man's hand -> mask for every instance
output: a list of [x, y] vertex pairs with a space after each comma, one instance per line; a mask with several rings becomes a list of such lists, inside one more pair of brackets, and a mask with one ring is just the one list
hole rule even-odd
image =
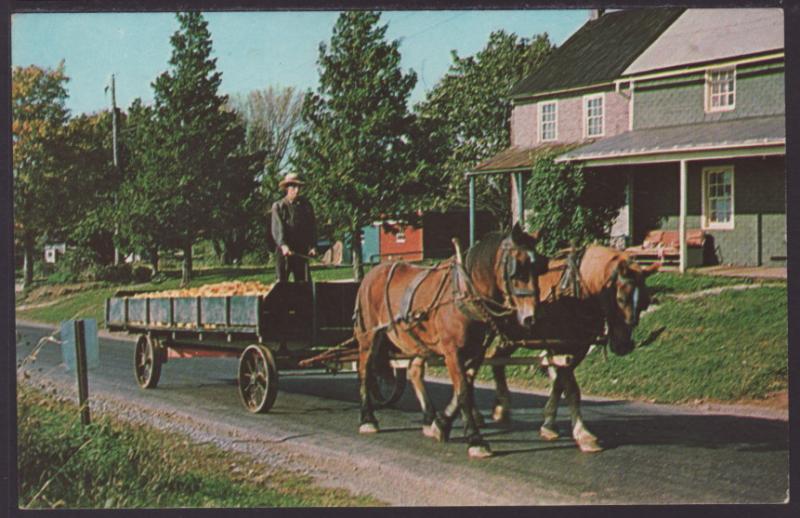
[[287, 245], [281, 245], [281, 247], [280, 248], [283, 255], [286, 256], [292, 255], [292, 251], [290, 249]]
[[317, 255], [317, 252], [315, 248], [311, 248], [309, 251], [309, 256], [314, 257]]

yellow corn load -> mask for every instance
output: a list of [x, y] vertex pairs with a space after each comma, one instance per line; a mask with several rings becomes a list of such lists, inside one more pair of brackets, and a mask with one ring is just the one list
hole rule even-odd
[[230, 296], [253, 295], [266, 295], [270, 290], [272, 285], [262, 283], [258, 281], [229, 281], [219, 283], [206, 285], [195, 288], [185, 289], [167, 290], [159, 292], [142, 293], [134, 295], [133, 298], [156, 298], [179, 297], [215, 297]]

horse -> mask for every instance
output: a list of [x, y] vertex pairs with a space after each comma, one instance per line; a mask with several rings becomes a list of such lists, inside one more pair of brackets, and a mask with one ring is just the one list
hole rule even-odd
[[484, 356], [483, 345], [494, 318], [513, 316], [520, 328], [530, 328], [536, 323], [536, 308], [539, 297], [537, 275], [546, 270], [546, 258], [535, 251], [539, 233], [528, 234], [516, 223], [509, 234], [491, 233], [473, 247], [473, 262], [480, 265], [468, 276], [461, 263], [458, 248], [455, 256], [432, 268], [416, 266], [401, 261], [381, 264], [370, 270], [361, 283], [356, 298], [354, 317], [354, 338], [358, 344], [361, 411], [359, 433], [369, 434], [378, 432], [378, 422], [375, 416], [371, 394], [376, 384], [376, 370], [385, 364], [386, 347], [421, 362], [434, 355], [443, 356], [453, 387], [453, 398], [441, 415], [437, 415], [426, 393], [417, 391], [423, 410], [423, 432], [441, 441], [448, 441], [453, 420], [460, 408], [464, 422], [469, 458], [484, 458], [492, 455], [488, 444], [482, 437], [474, 418], [475, 411], [471, 388], [465, 376], [465, 365]]
[[[622, 357], [633, 351], [635, 344], [632, 338], [633, 329], [638, 325], [641, 312], [647, 309], [650, 300], [645, 279], [660, 268], [660, 264], [642, 267], [632, 261], [624, 252], [600, 245], [591, 245], [580, 251], [574, 249], [563, 251], [562, 256], [551, 260], [548, 271], [539, 276], [540, 293], [539, 314], [536, 325], [530, 331], [506, 326], [506, 338], [523, 338], [515, 344], [525, 343], [527, 338], [533, 347], [545, 347], [550, 357], [555, 354], [567, 354], [573, 356], [568, 365], [557, 365], [552, 362], [546, 367], [552, 383], [544, 410], [544, 421], [539, 431], [540, 436], [547, 441], [556, 440], [560, 435], [555, 423], [559, 401], [563, 393], [571, 411], [572, 436], [582, 452], [602, 452], [596, 436], [589, 432], [583, 420], [580, 409], [581, 394], [574, 372], [594, 343], [605, 340], [613, 353]], [[496, 364], [492, 366], [496, 389], [496, 396], [492, 417], [497, 423], [510, 420], [510, 395], [505, 376], [505, 366]], [[509, 357], [519, 345], [509, 347], [500, 346], [496, 351], [495, 358]]]

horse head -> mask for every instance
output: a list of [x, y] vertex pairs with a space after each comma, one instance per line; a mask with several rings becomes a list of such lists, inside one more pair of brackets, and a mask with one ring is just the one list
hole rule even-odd
[[495, 258], [495, 281], [505, 299], [505, 306], [515, 311], [518, 323], [522, 326], [531, 329], [535, 321], [539, 298], [538, 276], [548, 271], [548, 259], [536, 252], [536, 245], [540, 236], [540, 232], [526, 233], [517, 222], [512, 229], [511, 233], [502, 241]]
[[644, 281], [647, 277], [658, 270], [661, 265], [656, 263], [648, 267], [642, 267], [635, 263], [630, 263], [626, 257], [619, 257], [602, 294], [605, 317], [609, 327], [609, 346], [615, 354], [622, 356], [631, 352], [635, 345], [632, 339], [633, 330], [638, 324], [641, 312], [648, 308], [650, 301], [649, 294]]

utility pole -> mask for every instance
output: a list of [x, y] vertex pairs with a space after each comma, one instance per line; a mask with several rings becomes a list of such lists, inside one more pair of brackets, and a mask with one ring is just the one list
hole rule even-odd
[[[115, 77], [112, 73], [111, 78], [112, 117], [112, 136], [113, 158], [113, 165], [115, 175], [119, 176], [117, 133], [117, 112], [115, 90]], [[115, 243], [114, 252], [114, 265], [120, 265], [120, 253], [118, 248]], [[115, 190], [114, 197], [114, 206], [117, 207], [117, 194]], [[114, 236], [118, 235], [118, 224], [115, 223]]]

